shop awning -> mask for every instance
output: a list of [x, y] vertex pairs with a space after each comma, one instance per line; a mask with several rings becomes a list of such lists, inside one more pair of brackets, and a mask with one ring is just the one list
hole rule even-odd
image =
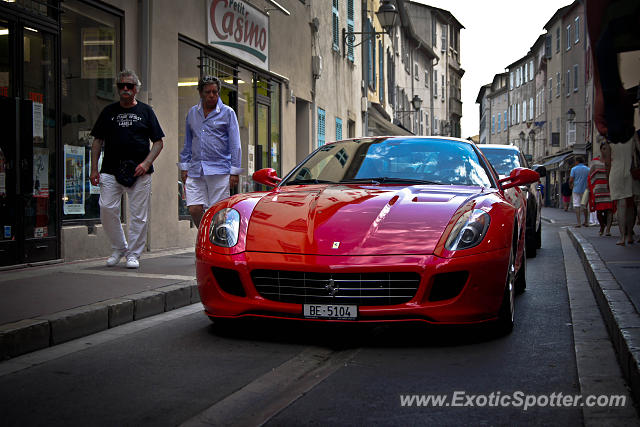
[[368, 110], [368, 128], [369, 136], [383, 136], [406, 135], [413, 135], [413, 133], [391, 122], [388, 115], [380, 105], [372, 102], [371, 106]]
[[565, 153], [554, 157], [541, 164], [546, 167], [544, 168], [551, 169], [555, 169], [561, 166], [561, 163], [568, 157], [575, 153], [569, 152], [571, 153]]

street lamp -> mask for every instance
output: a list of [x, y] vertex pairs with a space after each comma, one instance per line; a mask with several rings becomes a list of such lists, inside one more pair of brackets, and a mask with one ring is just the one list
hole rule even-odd
[[567, 112], [567, 118], [570, 123], [583, 124], [591, 125], [591, 120], [583, 121], [575, 121], [576, 114], [572, 107]]
[[535, 131], [536, 130], [532, 129], [529, 132], [529, 139], [526, 153], [527, 155], [531, 155], [535, 153], [536, 152], [535, 139]]
[[415, 111], [408, 110], [396, 111], [394, 112], [399, 113], [414, 113], [420, 110], [423, 101], [417, 94], [412, 98], [411, 103]]
[[346, 47], [347, 43], [353, 43], [357, 35], [367, 36], [362, 38], [361, 42], [349, 47], [356, 47], [374, 37], [378, 38], [385, 33], [389, 35], [391, 30], [394, 26], [398, 17], [397, 9], [391, 0], [384, 0], [376, 13], [378, 20], [384, 31], [380, 32], [373, 31], [361, 32], [346, 31], [345, 27], [342, 29], [343, 47], [343, 51], [346, 55]]
[[522, 131], [518, 134], [519, 138], [519, 147], [521, 151], [524, 151], [524, 149], [526, 145], [526, 135], [524, 131]]

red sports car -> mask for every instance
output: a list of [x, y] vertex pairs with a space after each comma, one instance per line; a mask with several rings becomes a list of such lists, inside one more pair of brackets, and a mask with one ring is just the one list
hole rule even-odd
[[519, 186], [538, 181], [539, 174], [529, 169], [517, 168], [500, 181], [474, 143], [465, 140], [439, 137], [375, 137], [341, 141], [321, 146], [281, 180], [272, 168], [254, 172], [253, 180], [272, 189], [267, 191], [239, 194], [219, 202], [207, 211], [200, 225], [196, 249], [198, 287], [205, 312], [211, 319], [233, 319], [245, 317], [262, 317], [335, 322], [425, 322], [433, 324], [464, 324], [493, 322], [498, 329], [507, 332], [513, 328], [515, 292], [525, 286], [524, 241], [526, 206], [516, 206], [510, 201], [525, 200], [505, 193], [521, 191]]

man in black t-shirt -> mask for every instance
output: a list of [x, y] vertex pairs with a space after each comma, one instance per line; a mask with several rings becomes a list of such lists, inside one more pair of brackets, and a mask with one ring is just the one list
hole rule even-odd
[[[107, 266], [116, 266], [122, 257], [126, 257], [126, 268], [138, 268], [140, 256], [146, 244], [148, 222], [147, 222], [151, 189], [151, 175], [154, 161], [162, 149], [164, 134], [151, 107], [135, 99], [141, 84], [136, 74], [130, 70], [124, 70], [118, 74], [117, 85], [120, 101], [104, 107], [90, 134], [94, 137], [91, 153], [92, 162], [90, 180], [93, 185], [100, 185], [100, 196], [99, 203], [102, 226], [111, 243], [114, 252], [107, 260]], [[128, 203], [130, 223], [127, 242], [120, 220], [121, 210], [121, 198], [125, 191], [128, 195]], [[125, 178], [128, 164], [135, 180], [132, 184]], [[104, 154], [100, 174], [97, 167], [101, 151], [104, 145]], [[150, 141], [154, 143], [150, 149]]]

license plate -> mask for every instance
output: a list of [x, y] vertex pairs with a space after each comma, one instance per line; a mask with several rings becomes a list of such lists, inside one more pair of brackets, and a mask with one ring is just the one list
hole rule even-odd
[[357, 320], [358, 309], [356, 305], [319, 304], [304, 304], [303, 309], [303, 313], [306, 318], [330, 319], [343, 320]]

